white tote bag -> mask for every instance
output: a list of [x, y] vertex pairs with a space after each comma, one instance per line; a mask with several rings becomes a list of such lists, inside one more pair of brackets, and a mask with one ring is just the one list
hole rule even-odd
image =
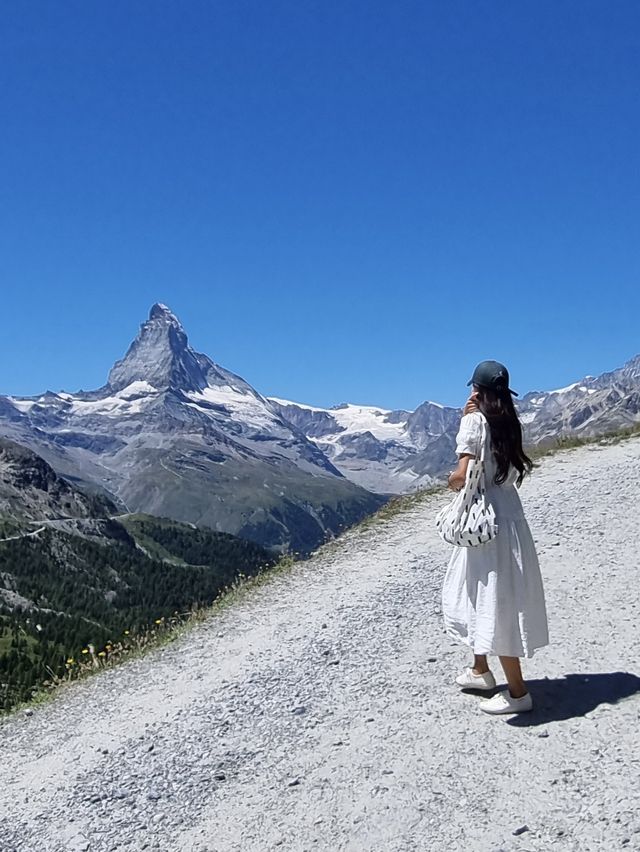
[[480, 458], [470, 459], [467, 471], [465, 485], [455, 496], [452, 501], [436, 515], [436, 526], [441, 536], [446, 542], [458, 546], [472, 547], [481, 545], [493, 539], [499, 533], [494, 510], [486, 498], [485, 465], [485, 449], [487, 441], [487, 424], [483, 415], [482, 423]]

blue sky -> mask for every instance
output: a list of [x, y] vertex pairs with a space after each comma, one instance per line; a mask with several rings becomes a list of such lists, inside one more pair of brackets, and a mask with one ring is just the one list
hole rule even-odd
[[427, 398], [458, 405], [475, 362], [487, 357], [506, 361], [516, 390], [551, 388], [615, 367], [640, 351], [640, 91], [639, 87], [640, 5], [635, 2], [455, 2], [344, 0], [191, 0], [3, 3], [0, 51], [1, 116], [0, 283], [4, 316], [0, 338], [0, 394], [100, 387], [113, 361], [122, 355], [154, 301], [166, 302], [183, 321], [193, 345], [267, 393], [323, 406], [348, 401], [411, 409]]

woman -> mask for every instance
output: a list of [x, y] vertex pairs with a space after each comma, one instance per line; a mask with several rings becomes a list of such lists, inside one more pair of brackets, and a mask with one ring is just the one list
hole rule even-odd
[[533, 703], [522, 676], [520, 657], [531, 657], [535, 650], [549, 643], [543, 584], [535, 547], [516, 488], [531, 471], [532, 463], [523, 450], [521, 425], [514, 407], [507, 368], [496, 361], [484, 361], [477, 366], [470, 381], [473, 391], [464, 411], [457, 437], [458, 466], [449, 476], [449, 487], [457, 491], [464, 487], [469, 460], [480, 455], [483, 419], [486, 423], [485, 474], [487, 499], [495, 509], [498, 534], [488, 543], [472, 547], [455, 547], [445, 577], [443, 591], [443, 614], [447, 632], [470, 646], [474, 654], [473, 665], [465, 669], [455, 680], [460, 687], [492, 691], [496, 683], [487, 661], [487, 655], [498, 655], [509, 688], [480, 703], [481, 710], [491, 714], [514, 713], [532, 710]]

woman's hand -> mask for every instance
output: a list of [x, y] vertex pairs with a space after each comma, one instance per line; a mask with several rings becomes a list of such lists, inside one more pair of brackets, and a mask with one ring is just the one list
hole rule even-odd
[[454, 491], [459, 491], [465, 486], [468, 465], [470, 460], [475, 457], [468, 454], [464, 454], [460, 456], [457, 468], [448, 475], [448, 487]]
[[473, 391], [467, 401], [463, 410], [463, 416], [474, 412], [479, 411], [478, 400], [478, 391]]
[[456, 475], [456, 471], [451, 471], [448, 477], [448, 489], [455, 491], [459, 491], [460, 487], [458, 483]]

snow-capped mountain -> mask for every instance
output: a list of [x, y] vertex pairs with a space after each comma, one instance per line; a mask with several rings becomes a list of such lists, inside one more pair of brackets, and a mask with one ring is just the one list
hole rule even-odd
[[[442, 478], [455, 463], [455, 438], [462, 410], [427, 401], [412, 412], [346, 404], [325, 409], [276, 398], [269, 398], [283, 416], [305, 433], [346, 477], [373, 491], [399, 493], [426, 486]], [[516, 403], [524, 427], [525, 443], [532, 445], [552, 443], [563, 435], [598, 435], [640, 422], [640, 356], [636, 356], [620, 368], [597, 377], [589, 376], [564, 388], [529, 393]]]
[[460, 409], [445, 407], [435, 402], [425, 402], [414, 411], [394, 410], [345, 403], [326, 409], [270, 397], [282, 416], [306, 434], [346, 477], [370, 490], [382, 493], [399, 493], [432, 484], [449, 468], [455, 457], [454, 449], [455, 437], [461, 414]]
[[633, 358], [621, 367], [596, 377], [588, 376], [566, 387], [546, 392], [532, 392], [527, 394], [518, 405], [527, 441], [532, 444], [549, 443], [561, 436], [572, 435], [592, 436], [631, 426], [640, 421], [640, 355]]
[[346, 479], [313, 442], [280, 415], [279, 410], [242, 379], [191, 348], [179, 320], [165, 305], [156, 304], [124, 357], [113, 366], [105, 386], [93, 392], [46, 393], [38, 397], [0, 397], [0, 432], [43, 456], [59, 474], [86, 487], [101, 490], [118, 500], [124, 508], [205, 525], [271, 546], [306, 551], [373, 510], [383, 501]]
[[[0, 434], [34, 450], [68, 480], [116, 499], [124, 509], [162, 515], [232, 533], [264, 545], [307, 551], [329, 536], [380, 506], [384, 495], [409, 491], [438, 481], [455, 462], [455, 437], [462, 410], [428, 401], [411, 411], [345, 403], [328, 409], [277, 398], [266, 399], [245, 380], [192, 349], [177, 317], [164, 305], [156, 304], [125, 356], [112, 367], [106, 384], [95, 392], [47, 393], [37, 397], [0, 397]], [[529, 393], [518, 402], [527, 444], [550, 443], [562, 435], [602, 433], [640, 421], [640, 359], [639, 355], [619, 369], [553, 391]]]

